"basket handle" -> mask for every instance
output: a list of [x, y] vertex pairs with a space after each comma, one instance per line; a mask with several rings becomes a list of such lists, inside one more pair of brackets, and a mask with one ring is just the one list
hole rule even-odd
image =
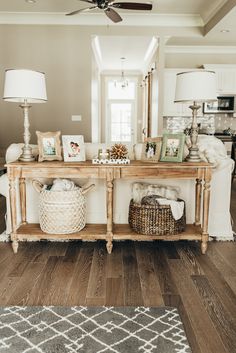
[[90, 186], [83, 188], [81, 192], [82, 192], [83, 195], [87, 193], [89, 191], [94, 187], [95, 187], [95, 184], [91, 184]]
[[41, 183], [37, 180], [33, 180], [32, 183], [34, 189], [39, 193], [41, 193], [41, 192], [43, 188], [43, 184]]

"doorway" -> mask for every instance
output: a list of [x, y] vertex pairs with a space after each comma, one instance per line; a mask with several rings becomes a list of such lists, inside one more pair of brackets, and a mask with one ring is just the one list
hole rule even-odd
[[136, 140], [136, 132], [137, 110], [137, 78], [127, 78], [127, 85], [124, 87], [117, 77], [107, 77], [106, 80], [106, 125], [106, 143], [114, 143], [118, 142], [134, 144]]

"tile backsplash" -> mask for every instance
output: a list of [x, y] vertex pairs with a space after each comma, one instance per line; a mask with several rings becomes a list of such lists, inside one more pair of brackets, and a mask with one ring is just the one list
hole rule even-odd
[[[198, 121], [201, 125], [200, 132], [205, 133], [213, 134], [216, 132], [221, 132], [226, 129], [230, 128], [232, 130], [236, 132], [236, 117], [233, 117], [233, 114], [210, 114], [208, 115], [204, 115], [197, 118]], [[163, 129], [174, 133], [177, 132], [182, 132], [186, 128], [191, 128], [192, 118], [190, 117], [177, 117], [171, 116], [173, 117], [164, 117], [163, 124]]]

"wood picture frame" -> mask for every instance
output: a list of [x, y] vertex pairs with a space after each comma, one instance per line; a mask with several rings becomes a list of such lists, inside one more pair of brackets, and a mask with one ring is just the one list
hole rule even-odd
[[47, 161], [51, 161], [55, 160], [62, 161], [62, 153], [61, 149], [60, 136], [61, 132], [60, 131], [52, 132], [44, 132], [36, 131], [36, 136], [37, 134], [39, 153], [38, 162]]
[[185, 134], [183, 133], [173, 134], [169, 133], [165, 133], [164, 135], [163, 133], [163, 139], [162, 143], [161, 156], [160, 161], [165, 162], [182, 162], [183, 160], [184, 149], [185, 139]]
[[141, 159], [142, 161], [155, 163], [159, 162], [161, 153], [162, 141], [162, 137], [156, 137], [154, 138], [146, 138], [143, 144], [142, 151]]
[[77, 162], [86, 161], [85, 150], [84, 139], [83, 135], [63, 135], [62, 137], [64, 161], [67, 162]]

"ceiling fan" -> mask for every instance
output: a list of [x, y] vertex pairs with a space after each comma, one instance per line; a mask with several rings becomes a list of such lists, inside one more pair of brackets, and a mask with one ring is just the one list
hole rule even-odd
[[124, 2], [118, 2], [111, 0], [79, 0], [85, 2], [86, 2], [93, 5], [93, 6], [86, 8], [74, 11], [67, 14], [65, 15], [69, 16], [88, 11], [96, 9], [100, 9], [104, 10], [105, 13], [109, 19], [116, 23], [122, 21], [122, 20], [121, 16], [112, 8], [131, 10], [152, 10], [152, 4], [150, 3], [146, 3]]

